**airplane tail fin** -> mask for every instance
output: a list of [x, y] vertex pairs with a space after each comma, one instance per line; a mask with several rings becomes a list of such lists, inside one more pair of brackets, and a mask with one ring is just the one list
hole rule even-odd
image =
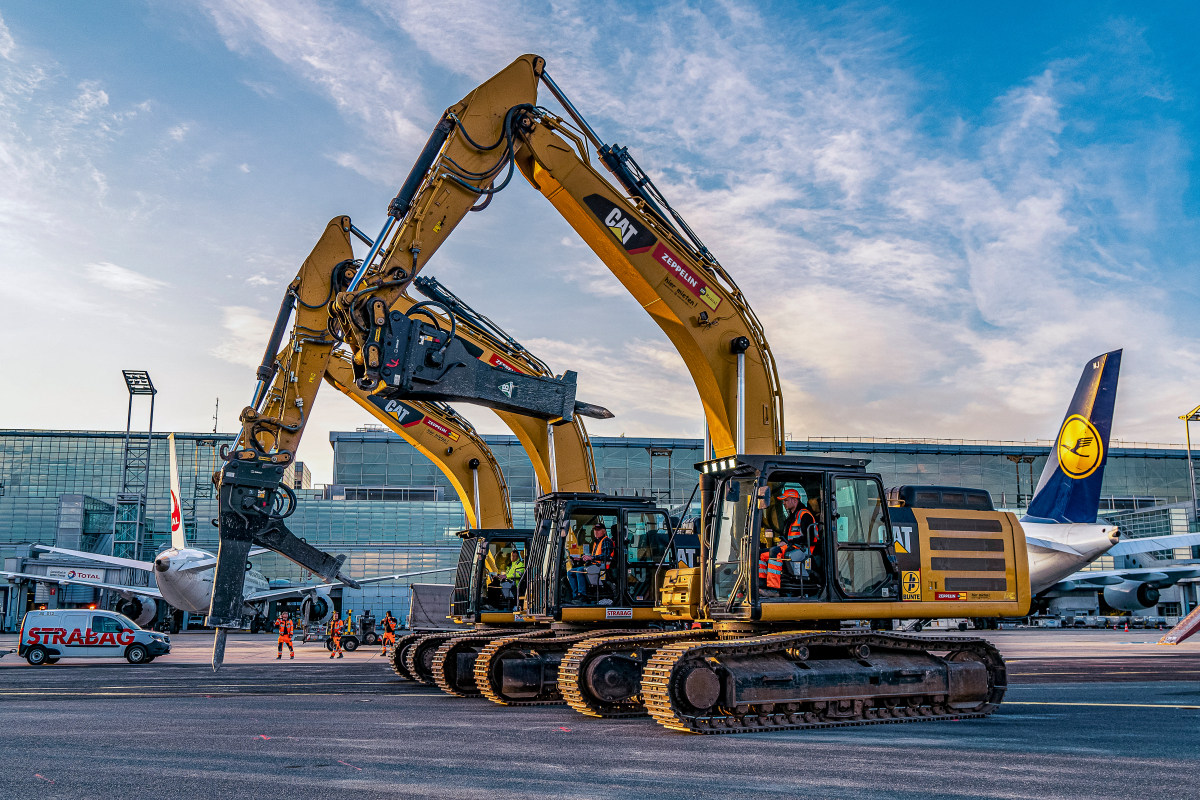
[[1101, 487], [1108, 451], [1122, 351], [1116, 350], [1091, 359], [1085, 367], [1038, 484], [1024, 519], [1032, 521], [1067, 523], [1092, 523], [1096, 521]]
[[181, 494], [177, 464], [174, 432], [168, 436], [170, 465], [170, 486], [171, 508], [170, 516], [171, 532], [171, 546], [175, 549], [184, 549], [187, 545], [182, 517]]

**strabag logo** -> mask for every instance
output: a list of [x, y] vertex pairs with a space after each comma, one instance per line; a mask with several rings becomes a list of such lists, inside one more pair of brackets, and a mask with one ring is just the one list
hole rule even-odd
[[615, 619], [620, 620], [633, 620], [633, 608], [616, 608], [610, 607], [605, 609], [605, 620], [611, 620]]
[[583, 201], [608, 230], [620, 243], [627, 252], [636, 254], [648, 251], [657, 241], [656, 237], [639, 222], [635, 224], [627, 213], [602, 195], [594, 194], [585, 197]]

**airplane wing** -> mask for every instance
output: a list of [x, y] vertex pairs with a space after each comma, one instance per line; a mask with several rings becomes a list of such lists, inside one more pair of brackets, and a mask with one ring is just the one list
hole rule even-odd
[[1053, 586], [1050, 590], [1067, 591], [1079, 589], [1094, 589], [1110, 585], [1116, 585], [1128, 580], [1150, 583], [1158, 588], [1163, 588], [1173, 585], [1182, 579], [1200, 577], [1200, 565], [1184, 565], [1173, 567], [1138, 568], [1103, 571], [1091, 571], [1077, 572]]
[[[244, 598], [244, 602], [258, 602], [277, 599], [290, 596], [297, 596], [323, 588], [332, 588], [344, 585], [339, 581], [331, 583], [323, 583], [300, 587], [294, 587], [272, 590], [250, 594]], [[414, 576], [442, 572], [455, 571], [458, 567], [452, 567], [417, 571], [393, 575], [381, 576], [358, 580], [359, 585], [383, 582]]]
[[123, 594], [148, 596], [161, 599], [162, 595], [157, 588], [112, 584], [93, 581], [20, 573], [0, 571], [0, 575], [11, 577], [31, 579], [42, 582], [63, 584], [82, 585], [118, 591]]
[[128, 568], [150, 571], [154, 569], [154, 563], [123, 558], [61, 548], [44, 545], [34, 545], [34, 549], [42, 551], [72, 556]]
[[1200, 544], [1200, 532], [1196, 533], [1180, 534], [1173, 535], [1122, 540], [1108, 551], [1106, 555], [1126, 555], [1172, 549], [1182, 547], [1191, 547]]

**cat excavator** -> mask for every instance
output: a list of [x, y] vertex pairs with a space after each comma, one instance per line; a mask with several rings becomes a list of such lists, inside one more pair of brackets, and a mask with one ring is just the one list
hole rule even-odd
[[[284, 521], [296, 508], [295, 494], [280, 482], [285, 465], [291, 462], [321, 380], [333, 385], [440, 466], [462, 500], [469, 528], [463, 547], [474, 546], [474, 531], [512, 530], [511, 503], [502, 471], [490, 450], [466, 420], [443, 401], [464, 400], [494, 408], [516, 434], [530, 456], [538, 481], [547, 486], [563, 482], [574, 488], [595, 488], [595, 471], [590, 445], [579, 415], [610, 417], [606, 409], [574, 401], [574, 372], [557, 377], [515, 342], [486, 329], [486, 318], [463, 320], [437, 299], [418, 302], [401, 292], [386, 311], [387, 337], [377, 330], [389, 353], [388, 371], [407, 385], [365, 387], [355, 363], [356, 352], [345, 346], [337, 320], [329, 314], [330, 301], [356, 272], [349, 237], [356, 230], [347, 216], [334, 219], [286, 293], [261, 365], [253, 402], [241, 414], [242, 432], [233, 449], [223, 450], [224, 466], [213, 476], [220, 489], [220, 547], [208, 622], [217, 628], [213, 657], [214, 670], [221, 664], [230, 605], [242, 595], [242, 577], [230, 562], [252, 542], [270, 548], [328, 580], [336, 578], [353, 587], [355, 582], [340, 573], [341, 560], [322, 553], [291, 534]], [[296, 317], [287, 346], [279, 349], [293, 311]]]
[[[783, 440], [783, 406], [776, 366], [762, 326], [733, 279], [623, 146], [605, 144], [547, 72], [542, 57], [524, 55], [445, 111], [396, 198], [380, 234], [336, 303], [360, 387], [368, 390], [390, 379], [379, 335], [387, 305], [374, 297], [390, 286], [405, 286], [468, 212], [483, 210], [518, 170], [548, 200], [659, 325], [680, 354], [700, 395], [706, 416], [706, 459], [698, 464], [701, 506], [698, 562], [681, 565], [675, 545], [682, 532], [651, 502], [619, 504], [628, 498], [561, 493], [540, 498], [529, 552], [528, 587], [521, 615], [558, 630], [494, 639], [471, 659], [476, 688], [501, 704], [567, 702], [584, 714], [602, 717], [649, 715], [670, 729], [694, 733], [743, 732], [986, 716], [997, 708], [1007, 688], [1004, 661], [987, 641], [967, 637], [920, 637], [889, 632], [892, 618], [1021, 616], [1030, 608], [1030, 584], [1024, 534], [1014, 515], [988, 508], [922, 508], [904, 516], [905, 567], [900, 571], [896, 555], [902, 526], [893, 524], [880, 477], [867, 471], [866, 460], [787, 456]], [[598, 528], [615, 530], [615, 555], [580, 592], [576, 551], [595, 542]], [[536, 104], [540, 84], [559, 102], [565, 118]], [[872, 631], [841, 630], [846, 620], [871, 620]]]

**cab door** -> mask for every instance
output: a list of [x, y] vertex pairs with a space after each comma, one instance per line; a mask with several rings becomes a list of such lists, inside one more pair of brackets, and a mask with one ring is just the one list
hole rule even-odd
[[623, 536], [622, 568], [624, 577], [624, 606], [654, 606], [658, 597], [658, 591], [665, 571], [674, 567], [674, 559], [669, 553], [671, 538], [671, 530], [668, 516], [663, 511], [647, 511], [629, 510], [624, 512], [622, 520]]
[[877, 478], [856, 474], [830, 476], [829, 511], [833, 535], [828, 545], [833, 549], [830, 581], [846, 599], [898, 600], [897, 571], [890, 552], [891, 532], [882, 486]]
[[119, 638], [124, 629], [119, 621], [111, 616], [103, 615], [93, 615], [91, 621], [92, 639], [95, 643], [88, 646], [88, 655], [94, 657], [122, 657], [124, 653], [124, 646], [120, 644]]

